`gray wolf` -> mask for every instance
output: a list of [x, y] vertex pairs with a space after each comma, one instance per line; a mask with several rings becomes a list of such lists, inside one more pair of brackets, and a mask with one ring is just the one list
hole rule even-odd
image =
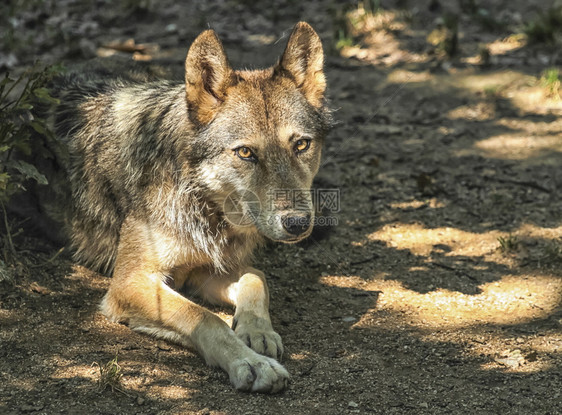
[[[232, 70], [218, 36], [210, 29], [199, 35], [189, 49], [185, 63], [185, 81], [146, 80], [140, 76], [101, 77], [83, 73], [65, 75], [57, 88], [58, 106], [55, 117], [56, 135], [66, 147], [65, 168], [71, 190], [64, 219], [76, 259], [113, 277], [101, 304], [101, 312], [113, 321], [127, 323], [132, 329], [196, 349], [209, 365], [218, 366], [228, 373], [231, 383], [239, 390], [274, 393], [285, 389], [290, 375], [279, 362], [284, 350], [280, 336], [273, 329], [268, 311], [269, 297], [265, 274], [251, 266], [251, 252], [265, 239], [294, 244], [310, 234], [315, 213], [309, 196], [297, 209], [286, 201], [270, 200], [274, 189], [309, 189], [320, 164], [322, 143], [332, 121], [326, 103], [322, 44], [317, 34], [306, 22], [297, 23], [277, 64], [264, 70]], [[177, 290], [185, 286], [207, 301], [236, 307], [232, 328], [212, 312], [182, 296]], [[252, 220], [241, 224], [229, 219], [227, 211], [233, 208]]]

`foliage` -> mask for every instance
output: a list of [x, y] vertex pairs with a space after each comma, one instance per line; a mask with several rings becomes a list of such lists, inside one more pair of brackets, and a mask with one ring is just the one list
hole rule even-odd
[[[5, 205], [13, 194], [25, 189], [24, 185], [27, 180], [33, 180], [40, 184], [47, 184], [47, 180], [44, 175], [39, 172], [35, 166], [23, 160], [15, 155], [31, 156], [32, 152], [39, 152], [39, 156], [48, 156], [44, 148], [33, 140], [38, 134], [53, 139], [53, 134], [45, 120], [32, 111], [36, 105], [50, 105], [58, 103], [58, 100], [52, 97], [45, 85], [48, 80], [61, 69], [57, 67], [51, 67], [40, 69], [36, 66], [16, 79], [11, 78], [8, 73], [0, 83], [0, 203]], [[13, 92], [23, 85], [21, 91], [13, 97]]]
[[348, 20], [348, 13], [350, 9], [349, 4], [345, 7], [341, 8], [338, 7], [332, 10], [332, 16], [334, 31], [333, 45], [333, 49], [337, 52], [346, 47], [350, 47], [354, 45], [355, 41], [350, 27], [350, 23]]
[[544, 71], [540, 81], [542, 86], [545, 90], [547, 97], [557, 100], [561, 99], [560, 94], [561, 82], [560, 77], [560, 73], [559, 69], [555, 68], [549, 68]]
[[118, 391], [128, 396], [124, 389], [120, 386], [120, 382], [122, 377], [122, 369], [118, 362], [118, 357], [117, 354], [114, 358], [104, 365], [100, 365], [100, 364], [96, 362], [92, 364], [98, 366], [100, 374], [100, 377], [98, 381], [98, 387], [99, 391], [103, 391], [109, 387], [112, 392]]
[[458, 16], [450, 13], [445, 13], [437, 22], [437, 26], [427, 37], [427, 41], [434, 46], [437, 53], [447, 55], [445, 56], [452, 57], [458, 52]]
[[497, 239], [500, 245], [499, 249], [504, 253], [508, 253], [516, 251], [519, 247], [519, 241], [517, 237], [513, 235], [509, 234], [508, 236], [504, 237], [498, 237]]
[[386, 12], [382, 9], [380, 0], [366, 0], [355, 3], [348, 3], [343, 6], [338, 6], [331, 10], [334, 30], [333, 49], [338, 52], [347, 47], [357, 46], [361, 39], [363, 30], [367, 26], [372, 30], [376, 27], [383, 30], [388, 29], [387, 24], [387, 17], [383, 14]]
[[[32, 180], [42, 185], [47, 185], [47, 179], [34, 165], [25, 160], [36, 160], [50, 155], [40, 138], [53, 139], [53, 134], [47, 124], [46, 120], [37, 115], [36, 107], [41, 106], [45, 109], [59, 101], [52, 97], [45, 85], [52, 76], [60, 71], [60, 67], [54, 67], [40, 68], [36, 65], [16, 79], [12, 78], [7, 73], [0, 83], [0, 214], [2, 219], [1, 224], [5, 231], [0, 239], [3, 247], [3, 257], [6, 263], [12, 263], [16, 256], [12, 238], [11, 230], [6, 211], [6, 205], [14, 194], [25, 189], [26, 182]], [[8, 272], [8, 268], [0, 262], [0, 274]]]

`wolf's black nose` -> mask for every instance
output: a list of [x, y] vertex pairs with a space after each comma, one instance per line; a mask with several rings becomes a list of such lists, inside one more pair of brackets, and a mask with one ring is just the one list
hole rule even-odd
[[307, 214], [305, 215], [292, 216], [286, 215], [281, 218], [282, 224], [285, 230], [289, 233], [296, 236], [300, 235], [309, 229], [311, 220], [311, 214]]

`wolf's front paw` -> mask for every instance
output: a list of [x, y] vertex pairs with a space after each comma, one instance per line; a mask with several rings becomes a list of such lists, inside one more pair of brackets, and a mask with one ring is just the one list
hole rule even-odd
[[238, 337], [249, 347], [258, 353], [281, 360], [284, 352], [281, 337], [273, 329], [269, 321], [255, 316], [244, 316], [236, 319], [233, 328]]
[[266, 393], [276, 393], [281, 391], [287, 387], [290, 376], [286, 369], [275, 360], [252, 352], [251, 356], [233, 361], [229, 366], [228, 371], [231, 383], [239, 390]]

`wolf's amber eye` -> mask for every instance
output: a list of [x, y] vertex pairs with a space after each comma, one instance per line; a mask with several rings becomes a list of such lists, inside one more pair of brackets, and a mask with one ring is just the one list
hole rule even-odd
[[294, 150], [297, 154], [306, 151], [310, 146], [311, 139], [300, 139], [298, 140], [297, 140], [294, 146]]
[[239, 157], [244, 160], [256, 161], [256, 158], [253, 152], [247, 147], [243, 146], [238, 148], [234, 150], [238, 157]]

